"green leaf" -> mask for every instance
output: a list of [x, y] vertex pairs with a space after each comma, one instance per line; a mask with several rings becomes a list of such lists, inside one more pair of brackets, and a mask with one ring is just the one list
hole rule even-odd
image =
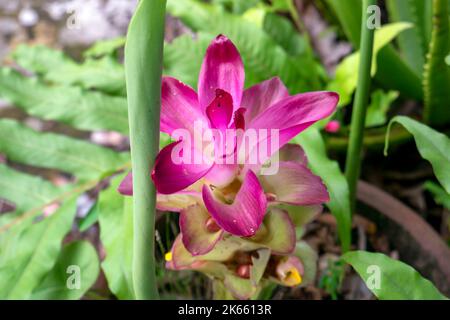
[[[347, 57], [339, 64], [336, 70], [335, 78], [328, 84], [328, 90], [338, 92], [340, 96], [340, 100], [339, 105], [342, 106], [348, 105], [351, 101], [352, 96], [357, 86], [360, 55], [359, 51]], [[411, 24], [407, 23], [396, 23], [383, 26], [383, 27], [375, 32], [373, 55], [374, 59], [372, 60], [371, 75], [374, 76], [377, 71], [377, 60], [376, 58], [381, 49], [385, 47], [390, 42], [399, 34], [403, 31], [411, 27]]]
[[125, 197], [118, 193], [117, 189], [121, 181], [126, 176], [122, 175], [113, 179], [109, 188], [99, 194], [99, 212], [100, 237], [106, 252], [106, 256], [102, 264], [102, 268], [108, 281], [108, 285], [111, 291], [120, 299], [134, 299], [134, 295], [132, 277], [133, 228], [133, 222], [132, 197]]
[[404, 116], [397, 116], [391, 120], [386, 136], [385, 155], [387, 155], [387, 151], [389, 147], [389, 136], [391, 127], [395, 123], [400, 123], [413, 135], [419, 152], [422, 157], [430, 162], [437, 178], [447, 192], [450, 193], [450, 139], [446, 136], [417, 121]]
[[183, 35], [173, 40], [172, 42], [165, 45], [164, 54], [164, 74], [174, 77], [196, 89], [196, 87], [203, 57], [209, 44], [213, 37], [210, 35], [203, 32], [199, 32], [195, 40], [189, 35]]
[[225, 8], [232, 12], [237, 14], [241, 14], [261, 2], [261, 0], [212, 0], [212, 3], [217, 4], [223, 5], [224, 7]]
[[[385, 255], [378, 253], [372, 253], [361, 251], [355, 251], [343, 254], [342, 259], [353, 267], [363, 279], [376, 297], [381, 300], [448, 300], [434, 286], [430, 281], [422, 277], [418, 272], [408, 265], [404, 263], [390, 258]], [[375, 278], [379, 275], [381, 277], [378, 284]]]
[[4, 119], [0, 121], [0, 152], [5, 154], [10, 160], [24, 164], [40, 167], [57, 169], [72, 174], [77, 177], [80, 181], [93, 180], [115, 171], [125, 165], [129, 162], [129, 153], [118, 153], [112, 150], [105, 148], [83, 141], [52, 133], [44, 133], [35, 131], [14, 120]]
[[123, 66], [117, 62], [115, 58], [108, 56], [103, 57], [103, 58], [95, 60], [88, 59], [82, 64], [76, 64], [66, 65], [62, 68], [58, 69], [51, 69], [44, 77], [47, 81], [58, 84], [71, 85], [78, 85], [85, 89], [96, 89], [111, 94], [126, 96], [125, 79], [125, 74]]
[[366, 120], [365, 127], [373, 127], [383, 125], [387, 122], [387, 113], [392, 103], [398, 98], [399, 94], [398, 92], [394, 91], [385, 92], [381, 90], [377, 90], [371, 94], [371, 102], [367, 110]]
[[352, 42], [355, 47], [359, 47], [360, 38], [361, 22], [362, 2], [359, 0], [348, 0], [344, 1], [340, 0], [326, 0], [326, 2], [330, 8], [334, 11], [337, 16], [348, 39]]
[[305, 53], [308, 45], [304, 38], [298, 33], [290, 21], [286, 18], [277, 14], [268, 12], [264, 18], [264, 31], [268, 33], [289, 55], [296, 56]]
[[56, 84], [77, 85], [87, 89], [97, 89], [108, 93], [125, 95], [125, 78], [123, 65], [119, 64], [117, 60], [111, 56], [106, 56], [100, 59], [88, 59], [80, 64], [71, 59], [62, 52], [58, 50], [43, 46], [35, 46], [21, 45], [13, 52], [13, 57], [19, 65], [30, 71], [42, 75], [45, 80]]
[[[219, 34], [224, 34], [231, 39], [240, 51], [246, 70], [246, 87], [278, 75], [292, 92], [318, 90], [322, 88], [322, 76], [319, 65], [309, 53], [294, 58], [289, 56], [285, 50], [280, 46], [260, 27], [240, 16], [227, 13], [216, 6], [192, 0], [168, 0], [168, 11], [173, 15], [180, 18], [183, 22], [196, 31], [202, 31], [209, 34], [211, 40]], [[198, 52], [203, 58], [205, 52]]]
[[86, 58], [96, 58], [107, 55], [113, 55], [116, 51], [124, 46], [126, 42], [126, 38], [124, 37], [117, 37], [119, 38], [110, 39], [96, 42], [96, 43], [82, 54]]
[[7, 167], [3, 164], [0, 164], [0, 197], [9, 200], [15, 204], [17, 212], [23, 212], [31, 209], [51, 202], [66, 189], [58, 187], [49, 182], [38, 177], [23, 173]]
[[435, 183], [431, 181], [427, 181], [424, 185], [424, 189], [428, 191], [432, 194], [434, 199], [437, 204], [441, 205], [447, 209], [448, 210], [450, 210], [450, 194], [443, 189], [442, 187]]
[[391, 21], [396, 22], [402, 21], [411, 23], [415, 26], [411, 29], [406, 31], [399, 35], [398, 40], [399, 46], [410, 68], [413, 69], [418, 76], [422, 77], [424, 62], [425, 64], [425, 40], [422, 36], [422, 32], [421, 31], [423, 26], [419, 25], [419, 14], [423, 16], [423, 11], [419, 12], [415, 6], [428, 1], [418, 0], [388, 0], [386, 3], [388, 8]]
[[12, 54], [12, 58], [23, 68], [36, 73], [41, 74], [45, 74], [54, 69], [58, 69], [67, 65], [75, 64], [75, 62], [68, 57], [62, 50], [53, 49], [43, 45], [33, 46], [21, 44], [14, 50]]
[[128, 126], [127, 103], [125, 98], [109, 96], [98, 92], [91, 92], [85, 91], [78, 87], [56, 86], [51, 86], [45, 85], [39, 82], [34, 78], [28, 78], [21, 75], [16, 71], [6, 68], [0, 68], [0, 97], [8, 101], [33, 116], [48, 120], [58, 121], [82, 130], [110, 130], [119, 132], [123, 134], [128, 134]]
[[99, 259], [96, 250], [89, 241], [77, 241], [66, 245], [63, 247], [53, 268], [45, 277], [38, 287], [34, 289], [30, 298], [34, 300], [76, 300], [81, 298], [84, 294], [95, 282], [99, 273]]
[[[395, 90], [401, 92], [401, 94], [418, 100], [423, 98], [421, 80], [393, 48], [392, 46], [388, 45], [380, 51], [378, 58], [379, 66], [376, 76], [376, 80], [385, 88]], [[347, 37], [352, 43], [355, 48], [359, 48], [360, 42], [362, 3], [360, 0], [326, 0], [327, 5], [332, 8], [337, 15], [340, 22]]]
[[302, 133], [293, 140], [302, 146], [306, 153], [309, 161], [309, 166], [314, 173], [321, 177], [327, 187], [331, 200], [327, 205], [336, 219], [338, 224], [338, 232], [342, 247], [344, 252], [349, 250], [351, 242], [351, 214], [349, 198], [349, 191], [347, 181], [345, 177], [341, 171], [337, 162], [329, 159], [327, 156], [325, 145], [319, 131], [316, 128], [312, 127]]
[[[58, 257], [62, 241], [65, 235], [70, 231], [76, 211], [76, 198], [73, 198], [62, 205], [57, 211], [47, 218], [26, 228], [16, 240], [13, 244], [15, 254], [7, 257], [0, 257], [0, 277], [2, 280], [2, 286], [0, 286], [0, 298], [5, 299], [28, 299], [33, 291], [39, 284], [43, 278], [53, 267]], [[2, 253], [6, 248], [2, 248]]]
[[426, 123], [435, 126], [442, 126], [450, 123], [450, 114], [448, 104], [450, 100], [450, 67], [446, 64], [445, 60], [450, 51], [450, 35], [449, 4], [447, 0], [433, 0], [433, 28], [427, 60], [424, 73], [424, 87], [425, 99], [424, 118]]

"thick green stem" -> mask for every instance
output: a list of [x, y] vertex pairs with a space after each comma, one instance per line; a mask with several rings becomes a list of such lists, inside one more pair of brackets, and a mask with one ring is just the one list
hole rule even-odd
[[373, 53], [374, 33], [374, 29], [368, 27], [367, 22], [370, 16], [368, 11], [368, 7], [376, 4], [376, 0], [363, 0], [363, 14], [361, 34], [360, 61], [358, 83], [353, 109], [352, 115], [349, 147], [347, 151], [346, 168], [346, 176], [348, 181], [350, 193], [350, 203], [353, 212], [355, 205], [357, 183], [360, 173], [363, 139], [364, 135], [364, 128], [367, 106], [370, 92], [371, 70]]
[[125, 52], [125, 61], [129, 118], [131, 152], [133, 175], [134, 238], [133, 253], [133, 282], [136, 299], [158, 299], [158, 293], [156, 284], [155, 271], [154, 241], [155, 237], [155, 212], [156, 192], [150, 177], [156, 155], [159, 150], [159, 141], [161, 85], [166, 0], [141, 0], [129, 28]]

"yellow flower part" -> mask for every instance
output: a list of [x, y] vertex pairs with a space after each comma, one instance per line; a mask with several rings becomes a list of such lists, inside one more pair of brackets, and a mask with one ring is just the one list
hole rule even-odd
[[166, 253], [165, 256], [165, 261], [170, 262], [172, 259], [172, 252], [170, 251]]
[[292, 268], [288, 270], [284, 279], [283, 278], [283, 283], [287, 285], [288, 286], [296, 286], [302, 283], [302, 278], [300, 274], [296, 268]]

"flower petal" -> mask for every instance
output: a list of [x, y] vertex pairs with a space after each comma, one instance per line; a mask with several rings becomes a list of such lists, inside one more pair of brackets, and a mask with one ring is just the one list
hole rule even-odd
[[291, 161], [300, 163], [306, 166], [308, 162], [307, 157], [303, 149], [300, 145], [296, 144], [285, 144], [279, 151], [276, 159], [272, 159], [280, 162], [283, 161]]
[[162, 194], [171, 194], [183, 190], [197, 181], [207, 174], [214, 165], [203, 161], [199, 164], [192, 163], [192, 164], [185, 163], [177, 164], [173, 161], [174, 153], [177, 153], [177, 150], [181, 150], [179, 154], [190, 151], [192, 156], [188, 158], [192, 159], [196, 158], [194, 154], [198, 152], [191, 146], [184, 144], [184, 141], [178, 141], [167, 146], [160, 151], [155, 161], [155, 166], [152, 174], [152, 178], [155, 184], [157, 191]]
[[[271, 107], [266, 109], [261, 113], [249, 124], [248, 128], [257, 130], [262, 129], [268, 130], [267, 145], [271, 145], [270, 139], [272, 135], [271, 130], [275, 129], [279, 131], [279, 135], [278, 148], [280, 148], [301, 132], [316, 122], [329, 116], [335, 111], [339, 98], [338, 94], [331, 92], [311, 92], [288, 97], [279, 101]], [[263, 140], [259, 143], [266, 143]]]
[[248, 109], [245, 115], [246, 122], [249, 122], [266, 109], [273, 105], [277, 102], [289, 96], [289, 92], [279, 77], [275, 77], [255, 85], [245, 90], [243, 94], [241, 106]]
[[216, 199], [208, 186], [203, 186], [203, 199], [206, 207], [216, 222], [220, 226], [226, 231], [236, 236], [247, 237], [253, 236], [261, 225], [267, 206], [267, 201], [262, 188], [255, 174], [249, 170], [246, 175], [241, 187], [237, 194], [233, 204], [226, 204]]
[[122, 195], [132, 196], [133, 194], [133, 187], [132, 172], [129, 172], [119, 185], [118, 190]]
[[302, 206], [283, 204], [277, 204], [278, 207], [288, 212], [291, 219], [296, 228], [301, 228], [315, 219], [321, 214], [323, 210], [323, 206], [321, 205]]
[[[157, 202], [156, 206], [158, 210], [165, 211], [169, 211], [178, 212], [188, 207], [196, 204], [202, 201], [202, 197], [201, 192], [191, 189], [193, 190], [186, 190], [172, 194], [167, 195], [158, 193], [157, 196]], [[132, 182], [132, 172], [130, 172], [123, 180], [119, 186], [118, 190], [121, 194], [131, 196], [133, 195]]]
[[244, 279], [234, 275], [230, 273], [225, 276], [224, 283], [225, 287], [229, 290], [234, 297], [241, 300], [248, 300], [257, 293], [259, 288], [253, 285], [249, 279]]
[[295, 249], [296, 237], [295, 228], [287, 212], [278, 208], [270, 208], [264, 220], [263, 225], [255, 236], [249, 239], [248, 240], [264, 247], [271, 249], [273, 253], [280, 254], [290, 254]]
[[176, 79], [169, 77], [164, 77], [162, 81], [161, 106], [160, 131], [170, 134], [177, 129], [188, 129], [192, 134], [195, 121], [202, 121], [207, 125], [207, 120], [202, 110], [199, 106], [197, 94], [192, 88]]
[[257, 250], [257, 257], [252, 256], [252, 266], [250, 272], [250, 279], [253, 285], [258, 285], [260, 281], [263, 276], [267, 266], [267, 264], [270, 258], [271, 254], [270, 250], [265, 248]]
[[225, 187], [232, 182], [235, 178], [239, 167], [235, 164], [218, 164], [216, 163], [212, 169], [205, 176], [205, 180], [206, 180], [213, 185], [219, 188]]
[[316, 250], [312, 249], [305, 241], [301, 241], [296, 244], [295, 255], [301, 262], [304, 267], [304, 272], [302, 275], [303, 280], [301, 285], [303, 286], [308, 285], [314, 282], [316, 278], [317, 268], [317, 264], [318, 256]]
[[300, 259], [294, 256], [290, 256], [281, 260], [276, 267], [276, 274], [278, 279], [283, 285], [292, 287], [300, 285], [303, 281], [302, 277], [304, 273], [304, 267]]
[[223, 130], [227, 129], [233, 115], [233, 101], [231, 95], [227, 92], [220, 89], [216, 89], [216, 95], [213, 101], [209, 105], [206, 109], [206, 113], [210, 122], [212, 128]]
[[169, 261], [166, 261], [166, 268], [177, 270], [190, 269], [193, 263], [196, 262], [196, 258], [190, 254], [188, 250], [184, 246], [182, 240], [182, 236], [180, 233], [175, 240], [173, 244], [170, 252], [171, 258]]
[[204, 255], [213, 249], [215, 244], [220, 240], [223, 234], [223, 230], [218, 227], [212, 219], [204, 207], [200, 205], [195, 205], [181, 211], [180, 214], [179, 223], [182, 236], [182, 240], [185, 247], [193, 256]]
[[231, 41], [223, 35], [218, 35], [211, 43], [207, 50], [201, 69], [199, 77], [198, 91], [200, 106], [205, 109], [214, 99], [216, 95], [215, 92], [216, 89], [221, 89], [229, 93], [232, 97], [235, 111], [240, 106], [244, 84], [245, 74], [241, 57], [237, 49]]
[[202, 201], [201, 197], [201, 193], [193, 191], [184, 191], [171, 194], [157, 194], [157, 202], [156, 206], [158, 210], [165, 211], [179, 212], [184, 209], [185, 209]]
[[275, 195], [274, 203], [285, 203], [304, 206], [310, 205], [321, 204], [329, 201], [329, 195], [325, 186], [320, 178], [314, 174], [303, 164], [290, 161], [292, 162], [279, 162], [278, 174], [263, 176], [260, 177], [261, 184], [263, 185], [265, 192]]

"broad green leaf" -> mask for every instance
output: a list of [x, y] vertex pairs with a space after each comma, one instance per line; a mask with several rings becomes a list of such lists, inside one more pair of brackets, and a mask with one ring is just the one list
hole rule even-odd
[[[15, 243], [9, 245], [14, 247], [15, 255], [4, 258], [0, 256], [0, 279], [2, 279], [2, 284], [0, 287], [0, 298], [5, 299], [28, 299], [33, 291], [39, 284], [43, 278], [53, 267], [58, 257], [64, 236], [70, 231], [76, 211], [76, 197], [64, 203], [55, 213], [49, 217], [28, 227], [16, 239]], [[0, 248], [2, 252], [6, 248]]]
[[385, 156], [389, 147], [389, 135], [391, 127], [395, 123], [399, 123], [402, 125], [413, 135], [419, 152], [422, 157], [430, 162], [433, 168], [435, 174], [438, 180], [447, 192], [450, 193], [450, 140], [446, 135], [442, 134], [419, 122], [404, 116], [397, 116], [392, 119], [389, 125], [386, 137]]
[[47, 81], [58, 84], [71, 85], [78, 85], [86, 89], [96, 89], [110, 94], [126, 96], [125, 79], [125, 74], [123, 66], [117, 62], [115, 58], [108, 56], [95, 60], [88, 59], [82, 64], [76, 64], [66, 65], [62, 68], [56, 70], [54, 69], [50, 70], [44, 77]]
[[115, 58], [110, 56], [106, 56], [100, 59], [88, 59], [80, 64], [71, 59], [59, 50], [53, 49], [43, 46], [33, 46], [21, 45], [13, 52], [13, 57], [17, 63], [26, 69], [42, 75], [44, 79], [52, 83], [70, 85], [78, 85], [87, 89], [97, 89], [108, 93], [125, 95], [125, 78], [123, 65], [119, 64]]
[[273, 0], [271, 1], [272, 7], [273, 9], [279, 11], [289, 11], [290, 8], [289, 3], [290, 2], [292, 2], [292, 0]]
[[265, 10], [262, 5], [257, 7], [251, 8], [242, 14], [242, 18], [252, 23], [260, 28], [263, 28], [263, 25], [266, 14], [266, 10]]
[[[64, 192], [64, 188], [58, 187], [54, 185], [50, 182], [38, 177], [23, 173], [10, 168], [3, 164], [0, 164], [0, 197], [9, 200], [15, 204], [17, 212], [23, 212], [42, 205], [47, 204], [54, 200], [59, 195]], [[0, 148], [0, 152], [2, 152], [1, 146]]]
[[345, 177], [341, 171], [337, 162], [329, 159], [327, 156], [325, 145], [319, 131], [316, 128], [312, 127], [302, 133], [293, 140], [302, 146], [306, 153], [309, 161], [309, 166], [314, 173], [321, 177], [327, 187], [330, 197], [330, 201], [327, 205], [336, 219], [338, 224], [338, 232], [342, 247], [344, 252], [349, 250], [351, 242], [351, 212], [349, 200], [349, 191], [347, 181]]
[[67, 65], [75, 64], [75, 62], [68, 57], [62, 50], [53, 49], [43, 45], [33, 46], [22, 44], [15, 48], [12, 54], [12, 58], [23, 68], [39, 74], [46, 74], [52, 70], [56, 70]]
[[362, 2], [359, 0], [348, 0], [344, 1], [340, 0], [326, 0], [326, 2], [330, 8], [334, 11], [337, 16], [348, 39], [352, 42], [355, 47], [359, 47], [360, 38], [361, 20]]
[[[418, 272], [408, 265], [404, 263], [390, 258], [384, 254], [361, 251], [355, 251], [343, 254], [342, 259], [353, 267], [363, 279], [376, 297], [381, 300], [448, 300], [434, 286], [430, 281], [422, 277]], [[379, 275], [379, 282], [376, 280]]]
[[389, 13], [389, 17], [392, 22], [408, 22], [413, 24], [413, 28], [405, 31], [398, 36], [398, 44], [410, 68], [413, 69], [418, 76], [422, 77], [424, 62], [425, 64], [425, 53], [426, 51], [425, 40], [422, 36], [421, 30], [423, 26], [419, 25], [419, 15], [424, 15], [423, 11], [419, 12], [417, 7], [415, 6], [428, 1], [418, 0], [389, 0], [386, 2]]
[[[423, 95], [421, 79], [406, 63], [390, 44], [380, 51], [378, 58], [379, 66], [376, 76], [376, 80], [383, 85], [384, 88], [399, 91], [401, 94], [414, 99], [422, 99]], [[328, 7], [332, 8], [339, 20], [347, 37], [352, 43], [355, 48], [359, 48], [360, 44], [362, 4], [362, 0], [326, 0]]]
[[286, 18], [277, 14], [268, 12], [264, 18], [264, 29], [289, 55], [296, 56], [306, 52], [308, 44], [305, 40], [296, 30], [292, 23]]
[[242, 14], [243, 13], [252, 7], [256, 6], [257, 4], [261, 2], [261, 0], [212, 0], [213, 3], [216, 3], [224, 6], [224, 8], [228, 9], [234, 13], [238, 14]]
[[35, 131], [13, 120], [4, 119], [0, 121], [0, 152], [6, 155], [10, 160], [29, 165], [40, 167], [57, 169], [72, 174], [82, 181], [98, 179], [108, 173], [111, 173], [124, 166], [129, 162], [129, 153], [118, 153], [112, 150], [105, 148], [83, 141], [52, 133], [44, 133]]
[[[183, 22], [196, 31], [203, 31], [211, 36], [211, 40], [219, 34], [224, 34], [231, 39], [240, 51], [246, 70], [246, 85], [248, 86], [278, 75], [292, 92], [319, 90], [322, 86], [322, 75], [314, 58], [307, 54], [295, 57], [289, 56], [284, 49], [275, 42], [263, 29], [239, 16], [227, 13], [216, 6], [193, 0], [168, 0], [168, 11], [173, 15], [180, 18]], [[205, 53], [200, 52], [201, 56]]]
[[128, 124], [127, 103], [125, 98], [109, 96], [98, 92], [93, 92], [85, 91], [78, 87], [56, 86], [49, 86], [38, 82], [36, 78], [28, 78], [21, 75], [16, 71], [6, 68], [0, 68], [0, 97], [8, 101], [33, 116], [48, 120], [58, 121], [82, 130], [107, 130], [116, 131], [124, 134], [128, 134]]
[[120, 299], [134, 299], [132, 276], [133, 229], [133, 222], [132, 197], [125, 197], [118, 193], [117, 189], [124, 176], [124, 174], [113, 179], [109, 188], [100, 193], [99, 202], [98, 204], [100, 229], [100, 237], [106, 252], [106, 256], [102, 264], [102, 268], [108, 281], [108, 285], [111, 291]]
[[214, 37], [203, 32], [199, 32], [195, 40], [189, 35], [183, 35], [175, 39], [170, 43], [166, 43], [164, 51], [164, 74], [174, 77], [180, 80], [194, 88], [196, 88], [201, 65], [202, 63], [203, 57], [210, 42]]
[[394, 91], [385, 92], [381, 90], [377, 90], [371, 94], [371, 101], [367, 111], [366, 121], [365, 126], [367, 127], [371, 127], [383, 125], [387, 122], [387, 113], [392, 103], [398, 98], [399, 94], [398, 92]]
[[82, 54], [86, 58], [96, 58], [107, 55], [113, 55], [117, 50], [125, 46], [126, 38], [124, 37], [119, 37], [113, 39], [105, 40], [96, 42], [96, 43]]
[[441, 205], [447, 209], [448, 210], [450, 210], [450, 193], [446, 192], [442, 187], [435, 183], [431, 181], [427, 181], [424, 185], [425, 190], [429, 191], [433, 196], [434, 199], [437, 204]]
[[433, 29], [424, 74], [424, 93], [425, 97], [424, 116], [425, 122], [434, 126], [443, 126], [450, 123], [449, 100], [450, 102], [450, 67], [446, 64], [445, 60], [450, 51], [450, 30], [449, 9], [450, 5], [447, 0], [433, 0]]
[[[351, 102], [351, 98], [356, 88], [358, 79], [358, 74], [360, 55], [359, 51], [347, 57], [340, 63], [336, 70], [335, 79], [329, 83], [328, 90], [338, 92], [340, 96], [339, 106], [345, 106]], [[371, 73], [373, 77], [377, 71], [377, 60], [376, 58], [380, 50], [384, 47], [403, 31], [411, 27], [411, 24], [407, 23], [396, 23], [392, 24], [386, 25], [375, 32], [373, 52], [374, 58], [372, 62]]]
[[52, 270], [49, 271], [38, 287], [34, 289], [30, 298], [34, 300], [76, 300], [81, 298], [85, 293], [95, 282], [99, 273], [99, 259], [96, 250], [89, 241], [77, 241], [66, 245], [62, 249]]

